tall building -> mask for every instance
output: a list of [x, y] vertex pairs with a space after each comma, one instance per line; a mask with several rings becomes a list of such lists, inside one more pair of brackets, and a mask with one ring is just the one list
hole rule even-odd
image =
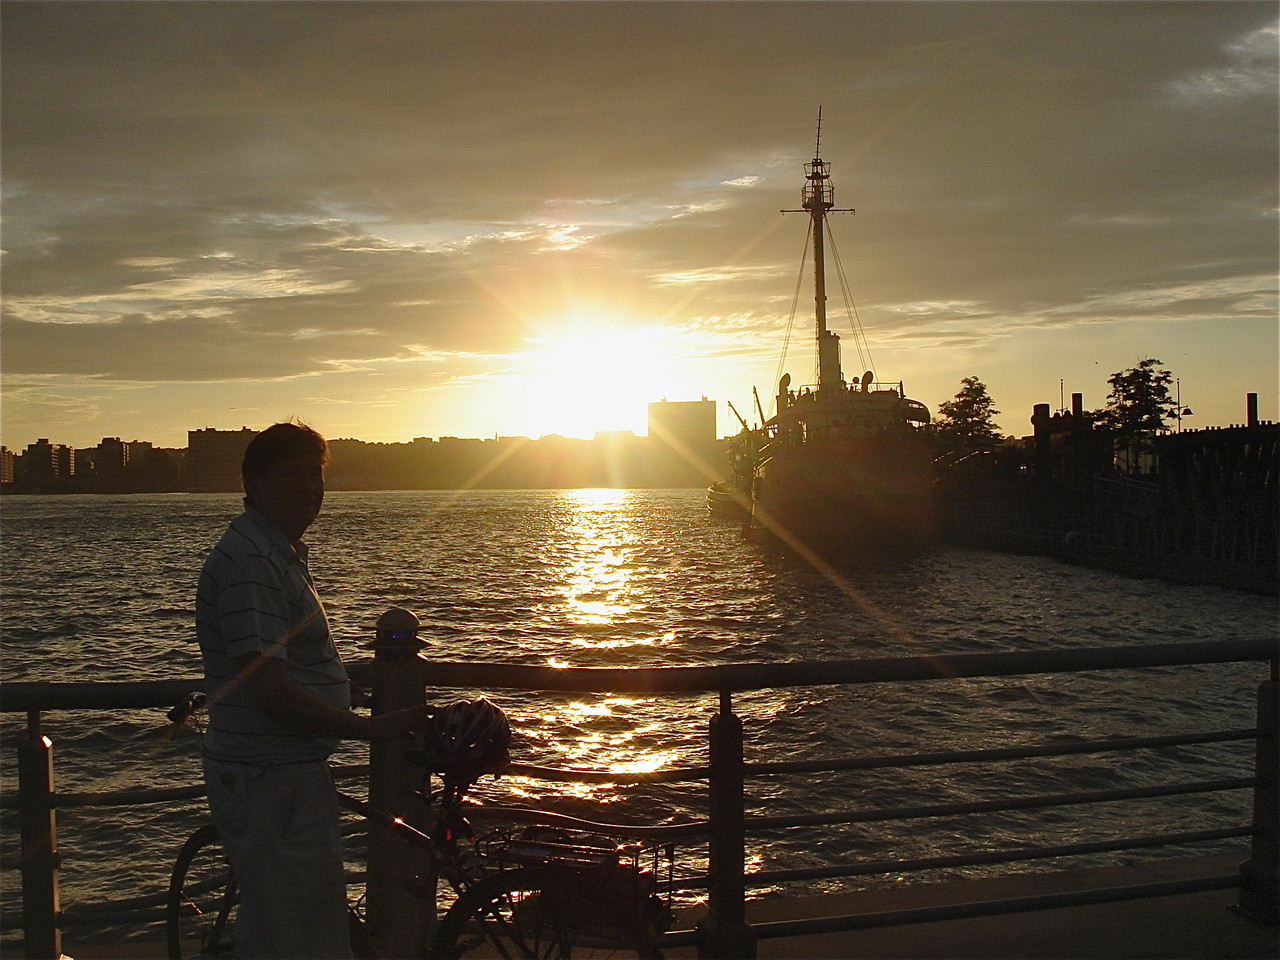
[[129, 461], [129, 447], [121, 441], [119, 437], [103, 437], [97, 447], [93, 457], [95, 471], [99, 476], [110, 477], [118, 477], [123, 473]]
[[27, 486], [37, 488], [47, 486], [61, 479], [70, 477], [74, 472], [75, 461], [73, 448], [59, 444], [53, 444], [46, 438], [39, 438], [36, 443], [28, 445], [23, 455], [24, 479]]
[[238, 431], [222, 431], [210, 428], [188, 432], [188, 447], [186, 465], [186, 489], [195, 492], [239, 492], [242, 488], [240, 468], [245, 449], [250, 441], [259, 431], [243, 427]]
[[664, 399], [648, 405], [648, 434], [650, 438], [677, 445], [699, 444], [716, 440], [716, 402], [703, 397], [700, 401], [670, 402]]

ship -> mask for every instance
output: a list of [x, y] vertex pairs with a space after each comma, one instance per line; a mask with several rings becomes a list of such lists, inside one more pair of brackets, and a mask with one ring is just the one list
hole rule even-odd
[[[925, 405], [907, 396], [902, 382], [883, 382], [872, 369], [847, 381], [841, 369], [840, 336], [827, 327], [826, 256], [830, 214], [854, 212], [836, 209], [829, 165], [821, 157], [822, 120], [820, 111], [814, 159], [806, 164], [801, 209], [782, 213], [808, 213], [814, 289], [814, 383], [794, 384], [790, 374], [782, 374], [773, 397], [772, 416], [767, 416], [754, 389], [761, 425], [753, 427], [730, 405], [743, 430], [729, 442], [729, 476], [707, 488], [707, 505], [714, 514], [735, 517], [752, 530], [797, 550], [865, 557], [919, 549], [932, 539], [936, 524], [933, 459], [927, 432], [931, 414]], [[860, 337], [860, 325], [853, 323], [853, 334]], [[861, 353], [871, 367], [869, 351]], [[849, 289], [841, 276], [841, 290]]]

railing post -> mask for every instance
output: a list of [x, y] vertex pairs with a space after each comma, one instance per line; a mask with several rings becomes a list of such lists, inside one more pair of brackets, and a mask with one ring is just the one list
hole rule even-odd
[[1273, 925], [1280, 921], [1280, 799], [1280, 711], [1277, 694], [1276, 662], [1272, 661], [1272, 677], [1258, 687], [1257, 728], [1255, 771], [1258, 783], [1254, 790], [1251, 854], [1250, 859], [1241, 865], [1240, 912], [1254, 921]]
[[54, 801], [53, 744], [41, 731], [39, 711], [29, 711], [26, 734], [19, 746], [18, 753], [24, 953], [27, 960], [58, 960], [61, 956], [60, 908]]
[[710, 826], [709, 869], [711, 884], [709, 894], [709, 914], [696, 925], [700, 935], [698, 957], [722, 960], [753, 960], [756, 956], [756, 937], [745, 917], [745, 831], [743, 733], [742, 721], [732, 711], [730, 690], [721, 690], [719, 712], [712, 717], [710, 724], [709, 822]]
[[[426, 858], [414, 851], [386, 825], [370, 821], [366, 913], [369, 931], [379, 955], [393, 958], [419, 956], [435, 912], [435, 875], [423, 876]], [[416, 658], [423, 644], [418, 637], [419, 621], [413, 613], [393, 607], [378, 618], [375, 649], [372, 693], [375, 716], [425, 702], [425, 686]], [[406, 740], [371, 743], [368, 799], [373, 807], [425, 830], [429, 820], [427, 802], [417, 794], [423, 772], [407, 758]]]

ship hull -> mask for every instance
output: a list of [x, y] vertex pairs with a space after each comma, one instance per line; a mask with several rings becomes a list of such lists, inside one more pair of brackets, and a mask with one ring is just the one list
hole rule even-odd
[[918, 549], [932, 540], [936, 530], [936, 511], [930, 450], [915, 436], [883, 437], [815, 442], [777, 449], [759, 466], [752, 503], [752, 526], [787, 546], [829, 554], [871, 556]]
[[715, 483], [708, 487], [706, 497], [709, 512], [714, 516], [742, 521], [749, 520], [752, 512], [752, 505], [749, 493], [740, 490], [727, 479]]

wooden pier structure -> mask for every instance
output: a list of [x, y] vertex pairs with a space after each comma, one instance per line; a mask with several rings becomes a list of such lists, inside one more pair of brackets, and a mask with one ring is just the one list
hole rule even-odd
[[1021, 445], [975, 458], [944, 471], [942, 490], [950, 535], [957, 543], [1050, 556], [1127, 573], [1192, 583], [1214, 584], [1268, 594], [1280, 593], [1280, 423], [1256, 420], [1252, 403], [1249, 423], [1232, 427], [1157, 433], [1146, 440], [1140, 459], [1118, 470], [1112, 436], [1092, 430], [1075, 394], [1073, 412], [1051, 415], [1048, 404], [1038, 405], [1032, 418], [1036, 433]]

